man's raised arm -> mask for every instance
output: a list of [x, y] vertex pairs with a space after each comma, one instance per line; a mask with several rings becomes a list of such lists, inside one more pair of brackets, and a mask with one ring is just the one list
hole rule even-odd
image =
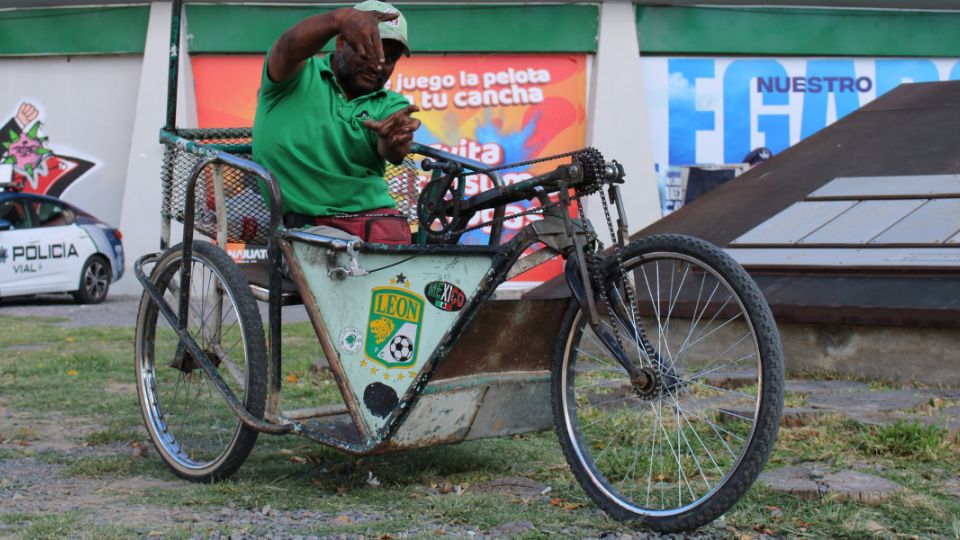
[[267, 68], [270, 79], [275, 82], [281, 82], [300, 72], [303, 68], [306, 60], [320, 51], [330, 40], [339, 34], [363, 59], [372, 59], [380, 65], [384, 64], [384, 56], [381, 40], [377, 26], [379, 22], [392, 20], [399, 17], [399, 13], [384, 13], [377, 11], [360, 11], [347, 6], [325, 13], [306, 18], [284, 32], [271, 47]]

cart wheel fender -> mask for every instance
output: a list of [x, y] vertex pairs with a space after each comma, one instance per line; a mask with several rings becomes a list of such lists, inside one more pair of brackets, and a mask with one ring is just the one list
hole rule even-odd
[[577, 302], [581, 305], [586, 305], [586, 291], [581, 277], [578, 270], [578, 265], [575, 258], [571, 257], [564, 263], [564, 276], [569, 288]]

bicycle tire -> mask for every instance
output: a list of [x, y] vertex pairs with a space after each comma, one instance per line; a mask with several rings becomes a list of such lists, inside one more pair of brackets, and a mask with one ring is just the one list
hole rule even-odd
[[[643, 525], [659, 532], [688, 531], [709, 523], [738, 502], [759, 475], [775, 443], [783, 402], [783, 363], [779, 335], [770, 309], [756, 284], [737, 262], [709, 242], [679, 235], [658, 235], [636, 241], [623, 248], [619, 263], [612, 255], [602, 261], [603, 288], [613, 304], [620, 302], [618, 323], [605, 323], [608, 330], [616, 326], [630, 358], [658, 378], [653, 389], [638, 389], [586, 322], [589, 317], [575, 299], [567, 309], [557, 342], [552, 369], [553, 414], [561, 447], [575, 477], [592, 500], [615, 519], [641, 521]], [[638, 311], [654, 354], [646, 353], [639, 333], [629, 333]], [[614, 282], [619, 275], [629, 276], [637, 310], [626, 307], [627, 290]], [[726, 386], [711, 378], [739, 370], [741, 386]], [[605, 302], [600, 302], [600, 317], [608, 322]]]
[[[244, 425], [228, 406], [226, 401], [196, 362], [187, 354], [182, 355], [179, 366], [174, 366], [181, 340], [160, 313], [157, 305], [145, 291], [141, 298], [137, 320], [135, 347], [136, 378], [141, 411], [151, 440], [165, 463], [176, 475], [192, 481], [209, 482], [227, 478], [243, 464], [257, 440], [258, 432]], [[224, 379], [253, 415], [263, 418], [266, 399], [266, 350], [263, 327], [256, 302], [240, 269], [222, 250], [207, 242], [194, 242], [191, 263], [189, 332], [219, 369]], [[174, 311], [178, 313], [183, 248], [178, 244], [163, 253], [151, 274], [151, 281]]]

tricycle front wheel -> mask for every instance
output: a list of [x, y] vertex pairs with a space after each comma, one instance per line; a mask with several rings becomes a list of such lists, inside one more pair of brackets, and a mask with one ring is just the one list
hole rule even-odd
[[578, 481], [596, 504], [618, 519], [639, 519], [648, 527], [663, 532], [690, 530], [710, 522], [735, 504], [758, 476], [773, 447], [782, 407], [783, 371], [780, 342], [772, 314], [754, 281], [733, 259], [709, 243], [689, 237], [668, 235], [649, 237], [625, 246], [619, 258], [605, 258], [598, 288], [607, 292], [599, 302], [601, 334], [617, 336], [628, 360], [647, 377], [633, 379], [588, 322], [589, 316], [575, 300], [567, 311], [557, 345], [553, 368], [553, 397], [554, 417], [563, 452]]
[[[226, 478], [241, 466], [254, 446], [258, 433], [243, 424], [192, 355], [186, 350], [174, 329], [160, 313], [157, 305], [145, 292], [140, 301], [135, 342], [136, 378], [141, 409], [150, 437], [164, 461], [178, 476], [195, 481], [212, 481]], [[253, 415], [262, 417], [265, 409], [266, 391], [266, 357], [263, 327], [255, 300], [240, 269], [222, 250], [206, 242], [195, 242], [188, 263], [191, 270], [188, 284], [183, 279], [183, 252], [181, 246], [173, 246], [162, 255], [151, 275], [151, 281], [174, 312], [179, 313], [181, 287], [190, 287], [187, 331], [215, 366], [229, 387]]]

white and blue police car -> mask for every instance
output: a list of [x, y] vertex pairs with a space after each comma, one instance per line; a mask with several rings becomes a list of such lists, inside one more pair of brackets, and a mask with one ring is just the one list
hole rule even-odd
[[3, 191], [0, 186], [0, 298], [15, 296], [63, 292], [71, 292], [78, 303], [98, 303], [105, 300], [110, 284], [123, 276], [124, 262], [121, 232], [74, 206], [54, 197], [14, 191]]

